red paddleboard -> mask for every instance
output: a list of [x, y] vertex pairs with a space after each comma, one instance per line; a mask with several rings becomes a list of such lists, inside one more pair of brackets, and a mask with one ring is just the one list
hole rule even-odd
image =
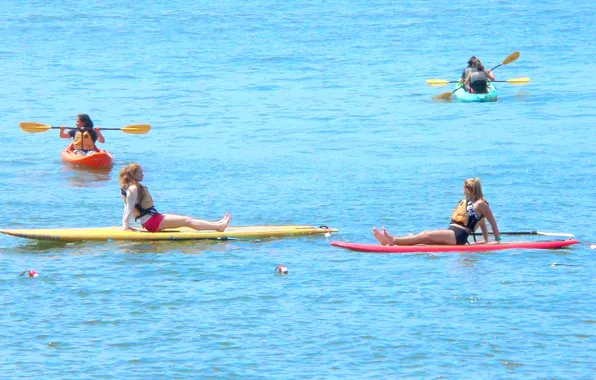
[[428, 253], [451, 252], [470, 252], [493, 251], [511, 249], [554, 249], [566, 247], [580, 242], [574, 239], [567, 240], [533, 241], [517, 241], [501, 243], [483, 244], [455, 245], [435, 245], [391, 246], [376, 244], [364, 244], [336, 241], [331, 242], [331, 245], [338, 247], [360, 252], [381, 253], [416, 253], [423, 252]]

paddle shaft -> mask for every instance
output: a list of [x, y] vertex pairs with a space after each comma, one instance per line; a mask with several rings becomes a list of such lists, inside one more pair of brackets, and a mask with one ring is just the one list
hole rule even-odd
[[[46, 132], [52, 129], [61, 129], [62, 127], [57, 127], [35, 122], [21, 122], [20, 125], [21, 129], [29, 133], [35, 133]], [[97, 128], [102, 130], [118, 130], [128, 134], [145, 134], [151, 130], [151, 125], [147, 124], [136, 124], [132, 125], [129, 125], [122, 128]], [[63, 128], [71, 130], [76, 130], [79, 128], [67, 127]]]
[[[524, 236], [522, 235], [538, 235], [538, 231], [532, 230], [534, 231], [524, 231], [506, 232], [500, 232], [501, 235]], [[488, 233], [494, 235], [494, 231], [493, 233], [492, 231]]]
[[[101, 128], [100, 126], [100, 129], [101, 131], [106, 130], [122, 130], [122, 128]], [[70, 130], [79, 129], [76, 127], [64, 127], [67, 129], [72, 129]], [[59, 127], [51, 126], [50, 129], [60, 129], [63, 127]]]
[[[491, 81], [489, 82], [498, 82], [509, 83], [513, 85], [524, 85], [530, 82], [530, 78], [528, 77], [522, 77], [520, 78], [515, 78], [503, 80], [499, 80]], [[430, 79], [432, 80], [427, 80], [427, 84], [437, 87], [444, 86], [450, 83], [457, 83], [460, 81], [451, 81], [436, 79]]]
[[[568, 233], [543, 232], [539, 231], [533, 230], [531, 231], [527, 231], [505, 232], [500, 232], [500, 235], [505, 235], [520, 236], [531, 235], [552, 236], [561, 236], [572, 237], [575, 235]], [[479, 232], [474, 232], [474, 235], [479, 235], [480, 237], [481, 233]], [[493, 235], [495, 234], [491, 231], [488, 233]]]

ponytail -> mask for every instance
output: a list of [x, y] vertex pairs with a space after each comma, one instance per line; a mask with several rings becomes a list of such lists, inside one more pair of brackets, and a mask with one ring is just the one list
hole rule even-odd
[[481, 182], [480, 183], [480, 178], [473, 178], [467, 179], [464, 183], [465, 193], [467, 198], [475, 201], [480, 199], [484, 200]]

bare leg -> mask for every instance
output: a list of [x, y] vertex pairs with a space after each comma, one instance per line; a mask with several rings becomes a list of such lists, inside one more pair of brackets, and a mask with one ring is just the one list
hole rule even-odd
[[231, 215], [227, 212], [224, 217], [217, 221], [207, 221], [199, 219], [195, 219], [187, 216], [168, 214], [164, 214], [164, 218], [158, 227], [160, 231], [165, 229], [183, 227], [189, 227], [196, 230], [213, 230], [221, 232], [226, 229], [231, 220]]
[[411, 236], [395, 237], [383, 228], [382, 232], [389, 245], [397, 245], [408, 246], [420, 244], [445, 245], [456, 245], [455, 233], [450, 230], [441, 230], [425, 231], [419, 234], [413, 235]]
[[374, 228], [372, 229], [374, 237], [378, 240], [381, 245], [385, 245], [389, 244], [389, 242], [387, 238], [380, 232], [378, 231], [376, 227], [372, 227]]

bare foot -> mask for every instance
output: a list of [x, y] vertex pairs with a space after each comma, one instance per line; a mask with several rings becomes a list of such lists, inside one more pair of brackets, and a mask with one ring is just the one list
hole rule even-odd
[[387, 245], [388, 243], [388, 242], [381, 232], [379, 232], [376, 227], [373, 227], [372, 231], [374, 236], [379, 242], [382, 245]]
[[382, 233], [387, 242], [388, 245], [392, 246], [395, 244], [393, 235], [391, 235], [383, 226], [382, 229]]
[[216, 231], [221, 232], [225, 231], [231, 220], [231, 215], [228, 213], [226, 213], [224, 217], [220, 220], [218, 222], [218, 226], [216, 229]]

